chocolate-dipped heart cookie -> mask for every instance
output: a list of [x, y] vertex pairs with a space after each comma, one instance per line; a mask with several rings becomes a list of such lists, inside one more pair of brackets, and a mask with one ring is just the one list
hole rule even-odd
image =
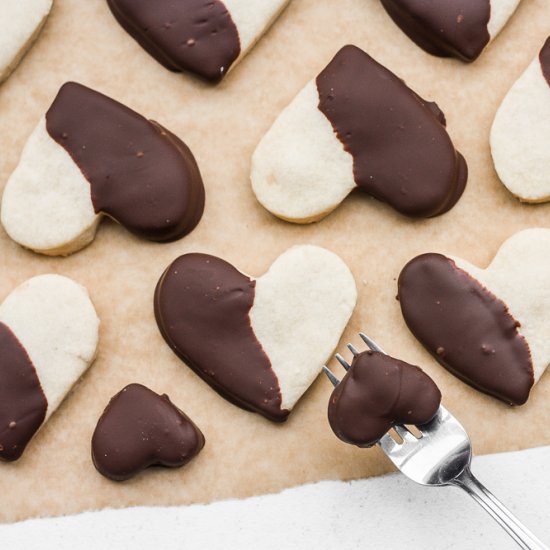
[[550, 37], [539, 53], [508, 92], [498, 110], [491, 129], [491, 150], [496, 172], [506, 188], [522, 201], [536, 203], [550, 201], [550, 175], [548, 168], [550, 161], [550, 93]]
[[347, 266], [333, 253], [315, 246], [296, 246], [283, 253], [272, 265], [267, 273], [256, 279], [251, 278], [220, 258], [204, 254], [187, 254], [176, 259], [162, 275], [155, 292], [155, 314], [160, 331], [168, 344], [193, 370], [223, 396], [243, 408], [259, 413], [272, 421], [284, 421], [295, 404], [317, 376], [322, 366], [336, 346], [355, 305], [356, 291], [354, 280]]
[[366, 351], [355, 356], [350, 368], [340, 383], [335, 387], [329, 401], [328, 412], [329, 423], [334, 432], [342, 441], [362, 447], [371, 447], [395, 424], [407, 424], [422, 425], [433, 419], [440, 405], [441, 394], [435, 383], [420, 368], [378, 352]]
[[19, 164], [6, 184], [1, 206], [1, 221], [11, 238], [25, 247], [48, 255], [66, 255], [81, 249], [93, 240], [101, 217], [107, 215], [140, 237], [155, 241], [171, 241], [188, 233], [199, 223], [204, 207], [204, 188], [198, 167], [192, 153], [182, 141], [155, 122], [150, 121], [116, 101], [79, 84], [69, 83], [63, 85], [49, 110], [31, 135], [23, 151]]
[[402, 271], [399, 278], [399, 299], [403, 315], [410, 330], [429, 351], [451, 372], [474, 387], [513, 405], [521, 405], [527, 401], [531, 389], [550, 363], [550, 342], [547, 337], [550, 326], [550, 229], [529, 229], [516, 234], [504, 243], [488, 268], [480, 269], [461, 259], [447, 257], [440, 254], [425, 254], [412, 259]]
[[307, 223], [319, 220], [336, 208], [352, 191], [358, 189], [391, 206], [402, 214], [414, 217], [429, 217], [442, 214], [454, 206], [464, 191], [467, 178], [467, 168], [464, 159], [456, 150], [445, 128], [445, 117], [436, 104], [423, 100], [398, 77], [355, 46], [344, 46], [315, 80], [310, 81], [278, 118], [256, 148], [252, 159], [251, 182], [256, 197], [265, 208], [280, 218], [297, 223]]
[[30, 440], [44, 423], [59, 406], [66, 395], [94, 360], [98, 342], [99, 321], [86, 289], [66, 277], [55, 275], [42, 275], [28, 280], [14, 290], [0, 306], [0, 459], [11, 461], [19, 459]]
[[203, 434], [189, 418], [171, 402], [167, 395], [159, 395], [142, 385], [133, 383], [127, 386], [112, 398], [99, 420], [92, 437], [92, 458], [95, 466], [101, 474], [113, 480], [120, 481], [129, 479], [150, 466], [160, 466], [175, 468], [185, 465], [201, 451], [205, 442]]
[[419, 46], [429, 53], [441, 57], [453, 56], [468, 62], [476, 59], [484, 49], [498, 34], [512, 15], [519, 4], [519, 0], [382, 0], [382, 4], [397, 25]]
[[219, 82], [246, 54], [266, 31], [286, 6], [290, 0], [212, 0], [107, 0], [110, 9], [122, 27], [151, 55], [159, 62], [171, 71], [190, 71], [212, 82]]

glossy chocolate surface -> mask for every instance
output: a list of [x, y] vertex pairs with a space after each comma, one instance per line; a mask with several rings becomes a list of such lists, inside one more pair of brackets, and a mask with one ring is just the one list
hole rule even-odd
[[136, 235], [154, 241], [168, 241], [180, 238], [195, 228], [202, 215], [204, 207], [204, 189], [199, 169], [191, 152], [181, 140], [154, 122], [149, 121], [134, 111], [102, 94], [76, 83], [71, 82], [63, 85], [46, 115], [46, 127], [50, 136], [66, 150], [90, 183], [92, 203], [96, 212], [107, 214]]
[[11, 461], [17, 460], [22, 454], [30, 440], [44, 421], [48, 405], [35, 368], [27, 353], [9, 327], [0, 322], [0, 459]]
[[225, 5], [219, 0], [108, 0], [109, 7], [120, 24], [147, 52], [168, 69], [176, 72], [190, 71], [212, 82], [217, 82], [223, 78], [240, 53], [240, 41], [238, 31]]
[[430, 377], [417, 367], [378, 352], [366, 351], [354, 357], [351, 367], [338, 386], [334, 389], [329, 401], [328, 416], [330, 424], [335, 434], [343, 441], [362, 447], [372, 446], [395, 424], [422, 425], [433, 419], [440, 405], [441, 393]]
[[474, 387], [498, 398], [509, 404], [520, 405], [526, 402], [534, 382], [533, 367], [528, 344], [518, 330], [519, 324], [510, 314], [505, 304], [466, 272], [458, 268], [453, 260], [439, 254], [424, 254], [413, 259], [402, 270], [398, 282], [400, 304], [404, 318], [410, 330], [441, 364], [454, 374]]
[[361, 189], [406, 215], [416, 217], [429, 217], [441, 214], [453, 207], [464, 191], [467, 178], [467, 169], [464, 159], [455, 149], [445, 128], [443, 114], [435, 104], [424, 101], [400, 79], [357, 47], [345, 45], [316, 79], [320, 99], [319, 108], [331, 123], [335, 132], [347, 151], [353, 156], [354, 180]]
[[544, 45], [539, 54], [539, 59], [541, 66], [542, 71], [545, 78], [548, 84], [550, 85], [550, 36], [546, 41]]
[[141, 384], [130, 384], [112, 398], [98, 422], [92, 438], [92, 456], [94, 464], [101, 474], [111, 479], [118, 481], [129, 479], [148, 467], [161, 466], [172, 468], [180, 467], [186, 464], [200, 452], [204, 445], [204, 436], [192, 421], [172, 403], [167, 395], [159, 395]]
[[279, 422], [285, 420], [290, 411], [281, 409], [281, 394], [278, 381], [268, 358], [253, 331], [249, 314], [255, 295], [255, 282], [222, 259], [204, 254], [193, 253], [181, 256], [168, 267], [158, 283], [155, 294], [155, 314], [160, 331], [169, 345], [192, 369], [225, 398], [245, 409], [260, 413], [268, 419]]
[[468, 62], [474, 60], [478, 57], [490, 40], [488, 27], [491, 11], [490, 0], [381, 0], [382, 4], [388, 13], [405, 34], [428, 53], [443, 57], [454, 56]]

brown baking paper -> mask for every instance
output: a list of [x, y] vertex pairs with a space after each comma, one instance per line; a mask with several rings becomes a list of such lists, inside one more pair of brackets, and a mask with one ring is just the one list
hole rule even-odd
[[[8, 522], [35, 516], [65, 514], [109, 506], [185, 504], [274, 492], [293, 485], [325, 479], [346, 479], [376, 476], [392, 469], [379, 449], [361, 450], [340, 442], [330, 431], [325, 413], [331, 384], [321, 375], [297, 405], [286, 424], [277, 425], [225, 402], [174, 355], [159, 335], [153, 313], [152, 301], [155, 284], [168, 263], [184, 252], [201, 251], [221, 256], [248, 274], [261, 275], [286, 248], [299, 243], [314, 243], [338, 253], [352, 269], [359, 291], [358, 305], [338, 348], [351, 341], [359, 345], [358, 330], [366, 331], [390, 353], [423, 367], [441, 387], [444, 404], [465, 424], [478, 454], [550, 444], [550, 375], [543, 376], [527, 405], [513, 409], [468, 387], [441, 368], [407, 331], [396, 299], [396, 279], [405, 262], [421, 252], [438, 251], [460, 256], [484, 268], [505, 239], [524, 227], [550, 226], [550, 205], [522, 205], [500, 184], [494, 172], [488, 143], [490, 125], [502, 97], [541, 47], [550, 30], [549, 0], [524, 0], [511, 22], [473, 65], [432, 57], [415, 46], [392, 22], [376, 0], [294, 0], [275, 25], [223, 83], [215, 88], [187, 75], [170, 73], [148, 56], [116, 23], [103, 0], [55, 0], [55, 7], [35, 47], [0, 90], [0, 180], [2, 187], [16, 164], [25, 141], [64, 81], [75, 80], [109, 95], [172, 130], [189, 145], [199, 162], [207, 192], [206, 210], [200, 225], [190, 236], [172, 244], [155, 244], [139, 240], [111, 221], [104, 221], [93, 244], [69, 258], [47, 258], [20, 248], [0, 230], [0, 300], [28, 277], [51, 272], [69, 276], [87, 287], [101, 319], [100, 346], [97, 361], [31, 443], [18, 463], [0, 463], [0, 487], [10, 503], [1, 508], [0, 521]], [[343, 44], [355, 43], [401, 77], [424, 98], [436, 100], [447, 116], [449, 131], [468, 163], [470, 174], [465, 195], [450, 213], [431, 220], [410, 220], [363, 194], [352, 195], [325, 220], [309, 226], [292, 225], [274, 218], [256, 202], [249, 183], [250, 157], [257, 143], [279, 113], [310, 78], [314, 78]], [[95, 471], [90, 456], [90, 439], [95, 425], [109, 398], [130, 382], [140, 382], [160, 393], [164, 392], [198, 424], [206, 436], [206, 448], [190, 465], [178, 470], [152, 469], [125, 483], [110, 482]]]

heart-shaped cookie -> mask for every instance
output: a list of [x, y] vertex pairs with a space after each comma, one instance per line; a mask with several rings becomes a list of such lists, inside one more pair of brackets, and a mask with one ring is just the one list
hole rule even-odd
[[319, 220], [336, 208], [353, 190], [359, 189], [388, 204], [403, 214], [416, 217], [436, 216], [451, 209], [463, 193], [467, 177], [467, 168], [463, 157], [456, 151], [446, 130], [444, 116], [435, 103], [425, 102], [399, 78], [355, 46], [344, 46], [316, 79], [308, 84], [279, 116], [257, 147], [253, 155], [251, 175], [252, 186], [258, 200], [267, 209], [280, 218], [297, 223], [307, 223]]
[[176, 72], [190, 71], [212, 82], [219, 82], [246, 54], [266, 31], [291, 0], [256, 0], [252, 2], [243, 0], [107, 0], [110, 9], [120, 24], [147, 52], [168, 69]]
[[50, 12], [53, 0], [3, 0], [0, 9], [0, 83], [6, 79], [16, 67], [37, 38]]
[[519, 5], [520, 0], [381, 0], [382, 4], [397, 25], [419, 46], [429, 53], [441, 57], [453, 56], [468, 62], [475, 60], [485, 48], [500, 32]]
[[488, 268], [480, 269], [463, 260], [436, 254], [425, 254], [412, 259], [401, 272], [398, 283], [400, 305], [407, 325], [420, 342], [451, 372], [474, 387], [510, 404], [521, 405], [527, 401], [532, 386], [538, 381], [550, 362], [550, 342], [547, 336], [550, 326], [550, 229], [529, 229], [516, 234], [504, 243]]
[[317, 376], [336, 345], [350, 317], [356, 302], [356, 288], [352, 274], [340, 258], [333, 253], [316, 246], [296, 246], [283, 253], [272, 265], [267, 273], [257, 279], [250, 278], [220, 258], [204, 254], [187, 254], [176, 259], [162, 275], [155, 292], [155, 314], [161, 333], [174, 352], [220, 394], [241, 407], [261, 414], [272, 421], [284, 421], [295, 404]]
[[103, 475], [113, 480], [120, 481], [129, 479], [150, 466], [160, 466], [175, 468], [185, 465], [201, 451], [205, 442], [203, 434], [189, 418], [171, 402], [167, 395], [159, 395], [142, 385], [133, 383], [127, 386], [112, 398], [99, 420], [92, 437], [92, 459], [97, 470]]
[[548, 146], [550, 142], [550, 37], [540, 52], [508, 92], [498, 110], [491, 129], [491, 150], [496, 172], [503, 183], [519, 200], [527, 202], [545, 202], [550, 200], [550, 175], [548, 169], [550, 161], [550, 150]]
[[66, 83], [60, 90], [52, 105], [27, 142], [18, 165], [6, 185], [2, 201], [1, 221], [11, 238], [25, 247], [48, 255], [66, 255], [81, 249], [93, 240], [100, 218], [106, 214], [138, 236], [155, 241], [176, 240], [194, 229], [201, 217], [204, 207], [204, 188], [198, 167], [191, 152], [185, 144], [167, 130], [108, 97], [76, 83]]
[[94, 360], [98, 341], [99, 321], [86, 289], [66, 277], [55, 275], [42, 275], [28, 280], [14, 290], [0, 306], [0, 460], [18, 460], [31, 438], [58, 407], [65, 396]]
[[342, 441], [362, 447], [371, 447], [395, 424], [407, 424], [422, 425], [433, 419], [440, 405], [441, 394], [434, 381], [418, 367], [393, 358], [387, 355], [369, 350], [355, 356], [350, 368], [340, 383], [335, 387], [329, 400], [328, 417], [332, 430]]

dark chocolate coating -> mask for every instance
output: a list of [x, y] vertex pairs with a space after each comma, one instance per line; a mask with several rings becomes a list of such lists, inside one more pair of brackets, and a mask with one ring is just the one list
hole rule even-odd
[[194, 423], [172, 403], [167, 395], [159, 395], [141, 384], [130, 384], [112, 398], [99, 420], [92, 437], [92, 458], [95, 466], [101, 474], [115, 481], [121, 481], [129, 479], [148, 467], [161, 466], [172, 468], [180, 467], [186, 464], [200, 452], [204, 445], [204, 436]]
[[361, 447], [373, 446], [394, 424], [422, 425], [433, 419], [437, 412], [441, 401], [441, 394], [434, 381], [419, 368], [381, 353], [368, 351], [354, 357], [351, 367], [341, 382], [335, 387], [329, 401], [328, 412], [329, 422], [335, 434], [343, 441]]
[[353, 156], [354, 180], [361, 189], [406, 215], [416, 217], [429, 217], [441, 214], [453, 207], [462, 194], [467, 180], [467, 169], [464, 159], [455, 149], [445, 128], [443, 114], [435, 104], [424, 101], [401, 80], [357, 47], [345, 45], [316, 79], [320, 100], [319, 109], [327, 117], [344, 148]]
[[255, 295], [255, 282], [222, 259], [204, 254], [194, 253], [181, 256], [174, 261], [163, 274], [156, 287], [154, 302], [156, 320], [163, 337], [176, 354], [221, 395], [244, 409], [260, 413], [271, 421], [281, 422], [287, 418], [289, 411], [281, 408], [281, 394], [278, 381], [268, 358], [253, 331], [249, 314]]
[[468, 62], [475, 60], [483, 50], [490, 40], [488, 29], [491, 10], [490, 0], [381, 0], [382, 4], [393, 20], [409, 38], [430, 54], [442, 57], [454, 56]]
[[550, 85], [550, 36], [546, 41], [544, 45], [539, 54], [539, 60], [541, 65], [541, 69], [544, 76], [548, 84]]
[[0, 459], [14, 461], [20, 458], [28, 443], [44, 421], [47, 409], [47, 401], [43, 391], [34, 366], [26, 351], [8, 326], [0, 322]]
[[413, 259], [403, 269], [398, 280], [399, 298], [403, 316], [410, 330], [444, 367], [461, 379], [481, 391], [494, 396], [509, 404], [520, 405], [526, 402], [534, 382], [533, 366], [528, 344], [518, 330], [519, 324], [510, 314], [505, 304], [466, 272], [456, 266], [455, 262], [441, 254], [424, 254]]
[[195, 228], [204, 210], [204, 189], [199, 169], [191, 152], [182, 141], [155, 122], [149, 121], [134, 111], [102, 94], [76, 83], [70, 82], [63, 85], [46, 115], [46, 124], [49, 135], [66, 150], [90, 183], [91, 197], [95, 212], [107, 214], [136, 235], [154, 241], [170, 241], [180, 238]]
[[175, 72], [190, 71], [212, 82], [220, 81], [240, 54], [240, 41], [238, 31], [225, 5], [219, 0], [107, 0], [109, 7], [120, 24], [147, 52], [168, 69]]

